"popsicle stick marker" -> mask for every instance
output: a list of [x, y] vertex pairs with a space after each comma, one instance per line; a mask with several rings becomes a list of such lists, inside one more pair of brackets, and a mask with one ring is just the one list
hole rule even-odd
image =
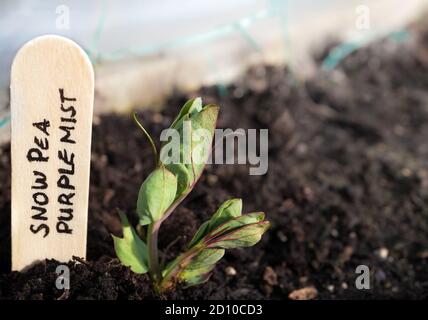
[[22, 270], [36, 262], [48, 258], [53, 258], [65, 263], [74, 256], [85, 257], [86, 249], [91, 135], [94, 93], [94, 78], [92, 66], [86, 54], [75, 42], [63, 37], [49, 35], [36, 38], [25, 44], [16, 55], [11, 69], [11, 110], [12, 198], [12, 270]]

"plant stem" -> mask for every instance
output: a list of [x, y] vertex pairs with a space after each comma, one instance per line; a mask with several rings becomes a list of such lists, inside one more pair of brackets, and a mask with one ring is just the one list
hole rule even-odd
[[149, 225], [147, 235], [148, 259], [149, 268], [149, 272], [154, 282], [154, 283], [158, 283], [161, 279], [161, 271], [159, 265], [158, 241], [158, 236], [159, 230], [161, 223], [161, 221], [157, 221]]
[[[166, 211], [161, 219], [149, 225], [147, 235], [148, 259], [149, 268], [149, 272], [155, 284], [156, 289], [160, 287], [162, 282], [162, 272], [159, 260], [158, 239], [158, 235], [161, 224], [170, 216], [175, 209], [186, 197], [193, 189], [196, 183], [199, 179], [201, 175], [199, 175], [195, 181], [190, 185], [188, 190], [179, 197], [174, 202]], [[153, 148], [153, 151], [156, 155], [156, 160], [158, 157], [156, 148], [150, 136], [144, 128], [139, 122], [135, 114], [134, 115], [134, 119], [136, 122], [144, 132], [149, 140]]]
[[153, 223], [148, 226], [147, 238], [148, 256], [149, 273], [152, 279], [155, 284], [155, 290], [159, 286], [162, 280], [162, 272], [159, 261], [158, 238], [159, 230], [161, 225], [166, 218], [168, 218], [178, 205], [182, 202], [189, 192], [184, 194], [173, 203], [164, 214], [163, 218]]

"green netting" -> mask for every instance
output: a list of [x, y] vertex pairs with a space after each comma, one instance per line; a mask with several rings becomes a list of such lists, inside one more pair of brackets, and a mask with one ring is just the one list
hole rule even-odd
[[[260, 47], [256, 39], [248, 32], [248, 28], [258, 22], [258, 21], [274, 17], [281, 19], [281, 28], [285, 29], [286, 24], [285, 21], [284, 9], [287, 4], [288, 0], [270, 0], [266, 8], [232, 22], [202, 33], [196, 33], [159, 44], [150, 44], [143, 46], [139, 46], [119, 49], [109, 53], [103, 53], [98, 50], [100, 40], [106, 36], [104, 32], [108, 14], [108, 1], [103, 3], [102, 12], [99, 19], [91, 42], [86, 51], [91, 60], [95, 64], [104, 61], [120, 60], [132, 56], [142, 57], [172, 49], [197, 44], [201, 44], [225, 37], [232, 34], [240, 34], [253, 50], [259, 51]], [[207, 62], [212, 70], [216, 71], [216, 63], [209, 53], [207, 53]], [[6, 125], [10, 120], [10, 116], [7, 115], [0, 119], [0, 128]], [[219, 92], [222, 96], [227, 95], [226, 87], [219, 82], [218, 87]]]
[[[100, 40], [107, 35], [104, 32], [108, 14], [108, 1], [103, 2], [102, 13], [99, 19], [91, 42], [86, 51], [91, 60], [94, 64], [104, 61], [118, 60], [133, 56], [142, 57], [177, 48], [184, 47], [191, 45], [207, 43], [234, 34], [240, 35], [249, 45], [254, 51], [259, 51], [260, 47], [256, 38], [248, 31], [249, 27], [262, 20], [274, 17], [278, 19], [279, 26], [283, 39], [285, 52], [289, 52], [290, 41], [288, 39], [288, 27], [287, 22], [288, 0], [269, 0], [267, 7], [230, 23], [226, 24], [205, 32], [192, 34], [159, 44], [150, 44], [143, 46], [139, 46], [124, 48], [107, 53], [100, 52], [99, 47]], [[337, 67], [343, 59], [356, 50], [367, 44], [380, 36], [386, 36], [391, 39], [397, 41], [402, 41], [406, 40], [408, 35], [406, 31], [401, 30], [386, 34], [380, 34], [373, 31], [362, 38], [346, 41], [332, 49], [322, 63], [322, 67], [327, 70], [331, 70]], [[210, 52], [206, 52], [208, 66], [215, 72], [217, 68], [216, 62], [213, 58]], [[0, 128], [9, 123], [10, 119], [9, 113], [0, 118]], [[227, 90], [225, 85], [218, 83], [217, 86], [220, 94], [223, 96], [227, 95]]]

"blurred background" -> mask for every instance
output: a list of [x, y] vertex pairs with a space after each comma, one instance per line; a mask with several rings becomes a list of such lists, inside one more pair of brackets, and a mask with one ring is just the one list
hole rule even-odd
[[33, 37], [45, 34], [57, 34], [67, 36], [79, 43], [86, 51], [94, 64], [96, 75], [96, 95], [95, 112], [123, 111], [142, 106], [156, 107], [175, 90], [186, 92], [196, 90], [202, 86], [215, 84], [220, 88], [240, 76], [249, 66], [259, 64], [288, 65], [297, 78], [309, 78], [314, 72], [312, 56], [314, 50], [330, 39], [340, 45], [326, 62], [326, 67], [334, 67], [336, 62], [363, 44], [389, 34], [402, 37], [403, 27], [418, 17], [427, 8], [427, 0], [409, 0], [404, 3], [398, 0], [243, 0], [229, 1], [225, 0], [205, 1], [190, 0], [181, 2], [171, 0], [153, 1], [143, 0], [72, 1], [54, 0], [41, 1], [21, 0], [2, 0], [0, 14], [0, 113], [1, 139], [8, 140], [8, 119], [10, 67], [14, 56], [19, 48]]

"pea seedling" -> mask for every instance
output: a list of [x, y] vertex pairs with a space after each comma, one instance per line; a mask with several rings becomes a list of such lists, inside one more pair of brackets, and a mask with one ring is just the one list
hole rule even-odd
[[222, 204], [210, 219], [202, 224], [188, 245], [187, 250], [165, 266], [159, 262], [158, 237], [159, 230], [161, 225], [192, 190], [202, 173], [211, 150], [219, 109], [216, 105], [202, 105], [202, 100], [198, 98], [189, 101], [185, 104], [169, 129], [179, 135], [178, 150], [179, 161], [168, 161], [171, 149], [170, 143], [163, 143], [159, 154], [151, 137], [138, 120], [134, 113], [134, 119], [146, 136], [153, 150], [156, 166], [154, 170], [141, 185], [137, 202], [137, 211], [140, 226], [148, 226], [146, 242], [141, 239], [134, 228], [130, 224], [125, 214], [119, 212], [123, 227], [123, 238], [113, 236], [115, 251], [122, 264], [130, 267], [133, 272], [141, 274], [148, 272], [153, 282], [154, 288], [158, 292], [174, 289], [177, 284], [181, 284], [187, 287], [203, 283], [208, 280], [212, 270], [217, 262], [223, 257], [226, 249], [251, 246], [257, 243], [269, 226], [263, 212], [258, 212], [242, 215], [242, 201], [238, 199], [229, 200]]

